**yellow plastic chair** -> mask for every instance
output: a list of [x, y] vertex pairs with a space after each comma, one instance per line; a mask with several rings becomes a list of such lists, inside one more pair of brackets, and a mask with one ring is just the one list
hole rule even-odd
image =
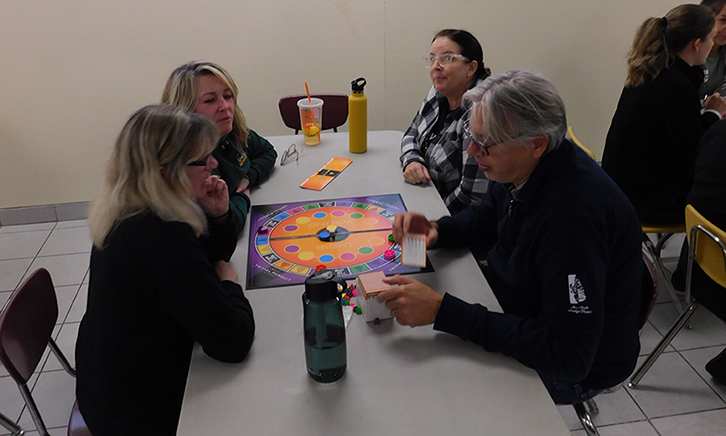
[[698, 306], [698, 302], [691, 298], [692, 272], [694, 259], [708, 276], [722, 287], [726, 287], [726, 239], [726, 232], [717, 227], [705, 218], [691, 205], [686, 206], [686, 228], [690, 229], [688, 236], [689, 243], [688, 260], [686, 278], [686, 302], [690, 304], [681, 314], [668, 332], [632, 376], [629, 383], [629, 387], [636, 387], [644, 375], [652, 366], [663, 351], [677, 334], [686, 324]]
[[589, 155], [593, 160], [597, 161], [596, 157], [593, 152], [592, 152], [579, 141], [574, 134], [574, 132], [572, 126], [568, 126], [568, 135], [571, 140], [579, 147]]

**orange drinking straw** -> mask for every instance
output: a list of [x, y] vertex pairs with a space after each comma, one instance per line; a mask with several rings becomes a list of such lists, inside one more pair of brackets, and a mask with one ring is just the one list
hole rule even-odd
[[[307, 82], [305, 82], [305, 86], [308, 99], [309, 103], [311, 103], [311, 99], [309, 90]], [[320, 132], [319, 130], [317, 134], [318, 138], [318, 141], [320, 141]], [[311, 111], [312, 114], [312, 109], [310, 109]]]

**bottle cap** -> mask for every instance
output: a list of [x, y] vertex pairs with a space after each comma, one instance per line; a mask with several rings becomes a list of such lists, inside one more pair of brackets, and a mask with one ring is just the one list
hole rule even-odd
[[367, 83], [367, 81], [362, 77], [356, 79], [351, 82], [352, 88], [352, 92], [357, 93], [363, 93], [364, 87]]
[[330, 269], [324, 269], [314, 273], [305, 280], [305, 292], [306, 296], [310, 301], [317, 302], [324, 302], [332, 300], [336, 298], [338, 294], [338, 281], [336, 281], [336, 275], [334, 271]]

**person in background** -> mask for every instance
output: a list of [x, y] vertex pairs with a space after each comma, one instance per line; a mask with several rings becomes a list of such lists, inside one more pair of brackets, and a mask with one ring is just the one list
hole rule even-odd
[[674, 8], [661, 18], [648, 18], [639, 28], [629, 55], [627, 79], [608, 132], [602, 162], [602, 166], [623, 191], [635, 207], [642, 224], [677, 224], [683, 222], [686, 197], [691, 186], [697, 146], [704, 132], [726, 112], [726, 101], [718, 95], [710, 95], [702, 104], [699, 88], [703, 82], [703, 70], [698, 66], [703, 64], [711, 49], [716, 30], [714, 16], [710, 9], [702, 5], [686, 4]]
[[466, 146], [462, 133], [462, 124], [470, 104], [462, 98], [465, 92], [492, 74], [484, 64], [482, 47], [474, 36], [465, 30], [446, 29], [439, 32], [433, 39], [430, 54], [423, 59], [429, 70], [433, 85], [402, 139], [400, 160], [402, 164], [405, 182], [416, 184], [432, 182], [452, 214], [461, 211], [470, 204], [478, 202], [486, 192], [488, 181], [472, 157], [466, 153]]
[[275, 164], [277, 153], [271, 143], [247, 127], [245, 118], [237, 102], [239, 93], [236, 85], [229, 73], [220, 66], [210, 62], [201, 62], [193, 61], [180, 66], [172, 72], [163, 90], [162, 103], [178, 105], [205, 116], [215, 122], [222, 135], [213, 153], [220, 166], [214, 171], [228, 184], [230, 199], [230, 204], [238, 238], [242, 231], [251, 205], [250, 189], [259, 185], [268, 178]]
[[383, 281], [399, 285], [378, 295], [400, 324], [414, 326], [433, 324], [434, 330], [444, 331], [482, 346], [486, 351], [504, 353], [538, 372], [556, 404], [570, 404], [587, 400], [603, 390], [618, 385], [632, 373], [639, 353], [639, 316], [643, 268], [640, 226], [631, 204], [616, 185], [583, 150], [566, 138], [567, 126], [564, 103], [553, 85], [535, 72], [513, 70], [487, 79], [464, 96], [474, 102], [470, 120], [463, 128], [470, 142], [467, 149], [491, 181], [487, 195], [478, 203], [457, 214], [430, 223], [422, 214], [409, 212], [395, 216], [393, 235], [399, 244], [404, 233], [426, 233], [428, 247], [461, 247], [475, 243], [485, 249], [488, 263], [482, 270], [504, 313], [496, 313], [483, 306], [462, 301], [448, 293], [442, 295], [409, 276], [396, 275]]
[[711, 9], [715, 15], [716, 23], [716, 33], [714, 36], [714, 44], [705, 62], [702, 66], [705, 74], [705, 80], [700, 89], [700, 96], [715, 94], [724, 95], [726, 89], [726, 0], [702, 0], [701, 4]]
[[229, 261], [236, 247], [235, 229], [230, 210], [227, 184], [211, 172], [218, 164], [212, 152], [219, 137], [218, 129], [209, 119], [177, 106], [155, 105], [141, 108], [128, 119], [116, 142], [103, 185], [90, 210], [89, 225], [93, 241], [87, 308], [80, 325], [76, 347], [77, 378], [76, 393], [79, 408], [93, 436], [114, 435], [175, 435], [182, 404], [194, 343], [198, 341], [207, 355], [225, 362], [241, 362], [252, 346], [255, 330], [252, 308], [237, 281], [237, 273]]
[[[692, 188], [688, 195], [688, 202], [703, 216], [722, 230], [726, 229], [726, 172], [723, 168], [726, 164], [726, 121], [718, 121], [704, 136], [700, 145], [695, 166], [694, 181]], [[696, 262], [694, 262], [692, 276], [692, 295], [699, 303], [726, 322], [726, 290], [706, 275]], [[688, 257], [688, 241], [685, 239], [677, 267], [672, 276], [672, 283], [676, 289], [685, 290], [685, 282]], [[706, 368], [713, 378], [722, 384], [726, 386], [726, 349], [707, 363]]]

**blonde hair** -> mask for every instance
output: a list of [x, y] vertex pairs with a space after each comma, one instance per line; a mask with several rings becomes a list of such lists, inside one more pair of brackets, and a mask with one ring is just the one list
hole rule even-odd
[[715, 20], [713, 12], [706, 6], [691, 4], [683, 4], [672, 9], [662, 18], [648, 18], [641, 25], [636, 33], [632, 48], [627, 58], [628, 70], [625, 86], [638, 86], [644, 83], [647, 79], [656, 77], [675, 60], [675, 56], [696, 39], [704, 40], [714, 28]]
[[238, 151], [247, 151], [248, 130], [245, 118], [237, 102], [239, 91], [230, 74], [220, 66], [211, 62], [199, 61], [193, 61], [182, 65], [175, 69], [166, 82], [162, 95], [161, 102], [167, 104], [174, 104], [194, 111], [197, 103], [197, 77], [205, 75], [213, 75], [221, 81], [231, 90], [235, 104], [232, 132], [233, 140], [231, 141]]
[[215, 124], [207, 118], [180, 107], [169, 105], [150, 105], [137, 110], [128, 120], [117, 138], [113, 152], [108, 164], [105, 180], [90, 208], [89, 215], [89, 226], [94, 245], [101, 249], [105, 239], [117, 223], [142, 212], [151, 211], [164, 220], [184, 222], [190, 225], [198, 237], [206, 230], [207, 221], [204, 213], [191, 192], [192, 188], [185, 170], [187, 163], [205, 156], [214, 149], [219, 133]]

